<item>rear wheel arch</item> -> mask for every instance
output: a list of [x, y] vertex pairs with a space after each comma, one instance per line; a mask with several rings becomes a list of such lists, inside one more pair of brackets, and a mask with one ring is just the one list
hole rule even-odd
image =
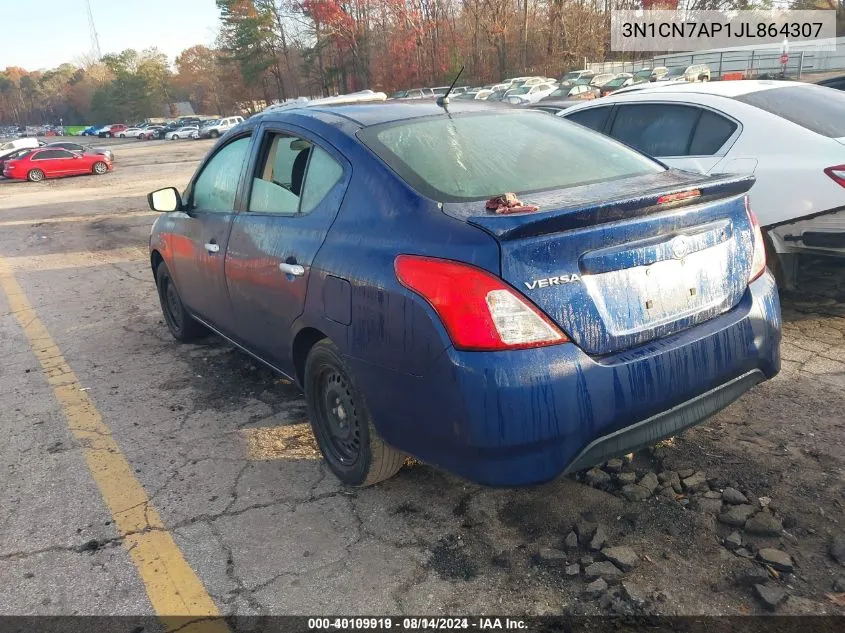
[[295, 377], [300, 386], [304, 386], [304, 376], [306, 360], [311, 349], [315, 344], [321, 340], [329, 338], [324, 333], [315, 328], [309, 327], [305, 327], [296, 334], [292, 346], [292, 357], [295, 373]]

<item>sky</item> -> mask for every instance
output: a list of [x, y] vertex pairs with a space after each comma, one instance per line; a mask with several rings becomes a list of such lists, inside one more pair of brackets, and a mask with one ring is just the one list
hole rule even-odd
[[[142, 49], [155, 46], [169, 56], [171, 62], [184, 49], [197, 44], [210, 45], [216, 36], [219, 15], [215, 0], [90, 0], [102, 54], [116, 53], [128, 48]], [[76, 62], [91, 50], [86, 0], [38, 0], [38, 10], [26, 10], [26, 2], [18, 5], [20, 10], [4, 13], [2, 36], [0, 40], [0, 69], [10, 66], [19, 66], [29, 70], [53, 68], [65, 62]]]

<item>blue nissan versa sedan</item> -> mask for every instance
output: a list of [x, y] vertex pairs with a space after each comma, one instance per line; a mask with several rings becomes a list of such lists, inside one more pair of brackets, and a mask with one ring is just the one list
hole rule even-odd
[[[166, 323], [175, 338], [185, 342], [215, 331], [303, 387], [315, 437], [330, 468], [345, 484], [368, 485], [395, 475], [409, 455], [489, 486], [534, 484], [655, 443], [703, 420], [779, 370], [780, 310], [775, 284], [767, 269], [762, 234], [746, 197], [752, 178], [677, 172], [611, 139], [547, 113], [498, 107], [462, 100], [444, 108], [433, 101], [330, 104], [319, 101], [268, 110], [231, 130], [216, 143], [182, 195], [172, 187], [149, 194], [150, 207], [161, 212], [150, 233], [151, 262]], [[510, 214], [488, 210], [485, 201], [509, 192], [540, 209]]]

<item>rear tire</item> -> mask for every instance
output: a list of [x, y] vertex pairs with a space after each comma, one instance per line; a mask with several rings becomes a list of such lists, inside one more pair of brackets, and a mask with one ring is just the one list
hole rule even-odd
[[311, 348], [305, 364], [303, 383], [310, 422], [318, 445], [329, 467], [342, 482], [350, 486], [366, 487], [387, 479], [396, 474], [405, 463], [406, 455], [386, 444], [375, 428], [363, 397], [356, 387], [349, 370], [343, 360], [337, 347], [328, 339], [322, 339]]
[[203, 325], [195, 320], [186, 310], [179, 295], [166, 263], [162, 261], [156, 269], [156, 283], [163, 315], [168, 328], [175, 339], [184, 343], [192, 342], [207, 335], [209, 331]]
[[103, 161], [98, 161], [93, 164], [92, 168], [92, 172], [96, 175], [101, 175], [105, 174], [108, 170], [108, 166]]
[[27, 179], [31, 182], [39, 182], [44, 180], [45, 176], [44, 172], [39, 169], [33, 169], [28, 172]]
[[218, 138], [220, 134], [219, 133], [217, 130], [213, 130], [210, 132], [210, 136], [213, 138]]

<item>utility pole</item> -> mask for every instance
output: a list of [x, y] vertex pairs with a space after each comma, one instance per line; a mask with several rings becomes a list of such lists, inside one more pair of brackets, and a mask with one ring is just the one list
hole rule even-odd
[[89, 33], [91, 49], [90, 53], [95, 57], [95, 61], [99, 61], [102, 57], [99, 40], [95, 25], [92, 9], [91, 0], [86, 0], [87, 6], [87, 11], [89, 27]]

